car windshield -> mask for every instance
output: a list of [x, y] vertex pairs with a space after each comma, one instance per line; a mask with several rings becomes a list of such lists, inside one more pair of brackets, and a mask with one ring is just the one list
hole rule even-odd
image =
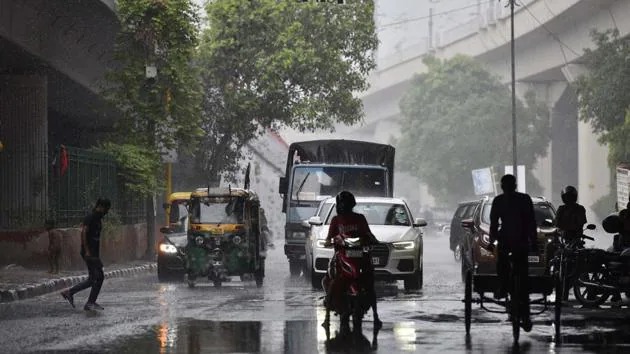
[[387, 191], [386, 178], [386, 170], [379, 167], [335, 167], [297, 166], [294, 171], [293, 182], [291, 189], [291, 197], [292, 201], [318, 201], [335, 195], [343, 190], [348, 190], [358, 195], [369, 196], [385, 196]]
[[[534, 203], [534, 210], [536, 222], [537, 226], [542, 226], [546, 219], [555, 220], [555, 211], [548, 204], [544, 203]], [[490, 216], [491, 204], [487, 202], [483, 207], [481, 215], [481, 221], [486, 224], [490, 224]]]
[[[404, 204], [396, 203], [370, 203], [360, 202], [353, 208], [354, 212], [364, 215], [369, 225], [387, 225], [410, 226], [411, 223], [409, 214]], [[336, 215], [336, 211], [333, 207], [332, 211], [326, 221], [326, 224], [330, 224], [332, 217]]]
[[201, 198], [195, 198], [192, 200], [191, 215], [191, 223], [214, 224], [239, 224], [243, 223], [243, 208], [244, 202], [242, 198], [234, 197], [205, 197]]

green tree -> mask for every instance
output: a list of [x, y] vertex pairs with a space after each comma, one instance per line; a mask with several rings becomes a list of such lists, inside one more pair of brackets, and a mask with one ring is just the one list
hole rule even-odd
[[[463, 56], [457, 56], [448, 60], [440, 60], [430, 57], [425, 60], [428, 69], [426, 73], [415, 76], [409, 90], [401, 101], [403, 132], [397, 144], [399, 166], [415, 175], [427, 184], [432, 195], [442, 202], [450, 204], [474, 196], [471, 170], [492, 166], [500, 177], [504, 165], [512, 165], [511, 93], [508, 88], [471, 58]], [[521, 101], [517, 101], [517, 135], [518, 163], [531, 167], [537, 158], [545, 154], [549, 140], [549, 118], [546, 108], [536, 105], [533, 93], [527, 93], [525, 106]], [[528, 173], [527, 189], [534, 192], [540, 189], [534, 177]]]
[[630, 162], [630, 117], [627, 112], [630, 107], [630, 61], [630, 42], [625, 38], [620, 38], [618, 30], [610, 30], [603, 32], [593, 31], [591, 35], [596, 45], [596, 49], [585, 49], [584, 63], [588, 70], [587, 74], [580, 77], [576, 83], [579, 100], [580, 119], [591, 123], [596, 133], [600, 133], [600, 143], [608, 144], [610, 151], [608, 160], [610, 166], [614, 167], [620, 162]]
[[[116, 134], [112, 134], [112, 143], [121, 144], [120, 148], [108, 147], [117, 157], [123, 166], [139, 155], [149, 160], [141, 166], [130, 170], [137, 175], [128, 182], [136, 186], [131, 188], [147, 196], [148, 256], [153, 253], [154, 233], [153, 194], [156, 190], [149, 187], [159, 185], [160, 154], [167, 149], [178, 149], [190, 147], [190, 141], [200, 135], [200, 85], [198, 75], [192, 64], [198, 40], [199, 21], [196, 8], [191, 0], [117, 0], [117, 9], [120, 25], [114, 52], [116, 68], [107, 74], [106, 95], [122, 114], [116, 123]], [[158, 71], [155, 78], [147, 78], [146, 67], [153, 67]]]
[[334, 123], [355, 124], [363, 118], [362, 102], [353, 93], [367, 89], [367, 75], [376, 66], [373, 55], [378, 43], [375, 31], [373, 0], [352, 1], [344, 5], [329, 3], [303, 3], [295, 1], [260, 0], [222, 0], [209, 2], [206, 8], [209, 27], [203, 32], [199, 58], [203, 87], [203, 128], [205, 132], [199, 153], [194, 155], [200, 176], [216, 182], [220, 173], [236, 171], [243, 146], [266, 130], [286, 126], [305, 131], [319, 128], [332, 129]]

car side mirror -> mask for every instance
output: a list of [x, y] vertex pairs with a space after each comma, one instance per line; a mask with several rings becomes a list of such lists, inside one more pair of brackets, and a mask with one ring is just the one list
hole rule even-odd
[[172, 231], [170, 227], [162, 227], [160, 228], [160, 232], [161, 232], [165, 234], [169, 234], [173, 233], [173, 229]]
[[416, 218], [414, 223], [413, 226], [416, 227], [422, 227], [427, 226], [427, 221], [425, 219], [421, 218]]
[[286, 177], [280, 177], [279, 180], [279, 193], [282, 194], [286, 194], [287, 190], [287, 181]]
[[302, 220], [301, 225], [306, 228], [310, 228], [311, 227], [311, 223], [310, 225], [309, 220]]
[[469, 230], [473, 229], [474, 225], [474, 223], [473, 219], [463, 219], [461, 222], [461, 226], [465, 229], [469, 229]]
[[586, 228], [589, 230], [594, 230], [596, 229], [596, 225], [594, 224], [588, 224]]
[[316, 226], [320, 226], [324, 224], [319, 216], [314, 216], [310, 218], [309, 218], [307, 222], [309, 225]]

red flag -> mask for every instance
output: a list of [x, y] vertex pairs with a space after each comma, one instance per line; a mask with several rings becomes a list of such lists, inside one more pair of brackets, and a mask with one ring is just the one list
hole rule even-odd
[[63, 176], [67, 170], [68, 166], [68, 159], [66, 147], [62, 144], [60, 147], [60, 155], [59, 164], [60, 172], [60, 176]]

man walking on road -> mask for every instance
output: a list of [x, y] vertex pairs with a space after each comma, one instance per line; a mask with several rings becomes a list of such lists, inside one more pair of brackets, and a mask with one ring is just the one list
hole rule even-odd
[[100, 259], [100, 238], [102, 226], [102, 219], [108, 212], [111, 206], [111, 202], [107, 199], [100, 199], [99, 197], [92, 212], [85, 217], [82, 224], [81, 239], [81, 255], [87, 265], [88, 271], [88, 278], [82, 282], [72, 287], [61, 292], [62, 297], [65, 299], [75, 308], [73, 295], [87, 288], [91, 288], [90, 294], [87, 302], [84, 307], [85, 311], [99, 310], [103, 310], [103, 307], [96, 303], [104, 278], [103, 265]]

